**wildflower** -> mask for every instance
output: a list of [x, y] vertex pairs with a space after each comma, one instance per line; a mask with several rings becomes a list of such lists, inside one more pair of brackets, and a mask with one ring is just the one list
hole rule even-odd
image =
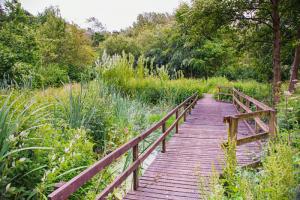
[[28, 132], [27, 131], [23, 131], [19, 134], [21, 138], [22, 137], [26, 137], [28, 134]]
[[64, 152], [67, 153], [69, 152], [70, 148], [65, 148]]
[[9, 135], [8, 139], [10, 142], [14, 142], [16, 139], [12, 133], [11, 135]]
[[19, 162], [23, 162], [27, 159], [24, 157], [22, 158], [21, 159], [20, 157]]
[[7, 183], [6, 189], [6, 193], [8, 191], [11, 185], [11, 183], [10, 183], [8, 185]]

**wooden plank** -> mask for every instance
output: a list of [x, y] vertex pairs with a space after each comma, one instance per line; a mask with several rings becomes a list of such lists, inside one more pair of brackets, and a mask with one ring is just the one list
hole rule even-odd
[[242, 145], [248, 143], [249, 143], [263, 139], [267, 138], [269, 137], [269, 133], [267, 132], [263, 133], [262, 133], [250, 136], [243, 138], [237, 140], [237, 145]]
[[[137, 190], [137, 189], [139, 186], [139, 181], [138, 172], [139, 172], [138, 168], [134, 170], [133, 173], [133, 189], [136, 190]], [[133, 162], [137, 161], [138, 159], [139, 154], [138, 145], [137, 145], [135, 146], [134, 146], [132, 151], [133, 153]]]

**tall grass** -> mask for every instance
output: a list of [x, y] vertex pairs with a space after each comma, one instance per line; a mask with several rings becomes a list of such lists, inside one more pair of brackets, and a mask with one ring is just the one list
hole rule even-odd
[[98, 71], [102, 79], [108, 84], [114, 87], [120, 92], [133, 98], [147, 103], [156, 104], [162, 102], [166, 102], [172, 104], [176, 104], [182, 101], [197, 91], [201, 97], [203, 91], [199, 80], [184, 79], [170, 80], [166, 67], [154, 68], [154, 66], [150, 66], [146, 67], [147, 61], [143, 57], [139, 58], [137, 66], [135, 66], [132, 56], [124, 54], [121, 56], [115, 56], [111, 57], [105, 56], [98, 63]]
[[[19, 167], [15, 165], [31, 159], [27, 156], [31, 154], [35, 151], [42, 150], [48, 151], [53, 149], [52, 148], [36, 144], [25, 144], [24, 141], [28, 140], [28, 135], [40, 127], [45, 122], [40, 118], [47, 115], [45, 111], [50, 105], [44, 105], [34, 106], [35, 103], [31, 101], [26, 102], [22, 96], [13, 97], [14, 93], [9, 93], [9, 94], [2, 96], [0, 106], [0, 165], [0, 199], [9, 198], [12, 192], [17, 193], [22, 192], [17, 190], [13, 186], [13, 184], [18, 182], [39, 170], [40, 170], [46, 166], [39, 166], [32, 168], [28, 172], [24, 174], [20, 171], [16, 171], [13, 175], [11, 173], [13, 169]], [[19, 195], [23, 197], [23, 194]]]

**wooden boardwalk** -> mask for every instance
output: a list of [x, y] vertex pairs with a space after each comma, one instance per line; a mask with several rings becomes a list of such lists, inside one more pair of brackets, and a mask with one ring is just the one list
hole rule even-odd
[[[233, 104], [215, 101], [211, 95], [205, 95], [204, 98], [200, 99], [185, 122], [179, 128], [179, 133], [174, 135], [167, 143], [165, 153], [159, 153], [155, 159], [140, 178], [139, 186], [136, 191], [129, 192], [124, 199], [129, 200], [186, 200], [201, 199], [200, 189], [199, 184], [200, 176], [209, 177], [211, 174], [212, 165], [220, 174], [224, 164], [224, 157], [221, 145], [227, 138], [227, 128], [223, 121], [224, 116], [237, 114], [237, 110]], [[252, 163], [260, 151], [260, 144], [253, 142], [237, 147], [237, 155], [238, 163], [241, 165]], [[240, 133], [237, 138], [251, 135], [251, 131], [245, 123], [239, 123], [238, 130]]]
[[[212, 95], [205, 95], [200, 101], [196, 92], [173, 109], [159, 121], [140, 134], [98, 161], [67, 182], [61, 182], [56, 185], [56, 189], [48, 196], [48, 200], [65, 200], [96, 175], [109, 166], [123, 155], [127, 153], [132, 153], [132, 161], [130, 165], [97, 195], [96, 200], [105, 200], [109, 194], [119, 187], [133, 174], [133, 191], [128, 192], [124, 198], [126, 200], [186, 200], [201, 199], [205, 196], [199, 191], [209, 191], [209, 179], [212, 174], [212, 168], [215, 172], [220, 174], [225, 165], [224, 154], [221, 145], [233, 142], [236, 149], [232, 149], [236, 152], [237, 160], [239, 165], [249, 165], [254, 166], [260, 158], [261, 146], [269, 137], [276, 137], [276, 111], [265, 104], [241, 92], [234, 88], [223, 87], [226, 92], [221, 92], [221, 87], [218, 87], [218, 100], [223, 95], [228, 96], [232, 103], [226, 103], [217, 101], [213, 99]], [[139, 170], [140, 166], [160, 144], [164, 153], [158, 153], [154, 160], [140, 177]], [[143, 152], [139, 152], [139, 144], [154, 132], [161, 130], [162, 134]], [[167, 126], [167, 122], [171, 117], [175, 117], [174, 121], [171, 125]], [[175, 133], [167, 143], [166, 140], [171, 131], [175, 131]], [[199, 180], [204, 180], [202, 184], [205, 187], [200, 189]], [[179, 126], [179, 122], [184, 118], [184, 123]]]

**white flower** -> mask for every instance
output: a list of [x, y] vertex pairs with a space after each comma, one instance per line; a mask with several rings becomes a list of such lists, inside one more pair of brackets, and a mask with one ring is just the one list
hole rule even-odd
[[7, 183], [6, 189], [6, 193], [8, 191], [11, 185], [11, 183], [10, 183], [8, 185]]
[[26, 137], [28, 134], [28, 132], [26, 131], [22, 131], [20, 134], [21, 137]]
[[76, 134], [75, 137], [75, 139], [79, 139], [80, 138], [80, 134]]
[[15, 141], [16, 138], [15, 138], [13, 134], [11, 134], [10, 136], [9, 134], [8, 140], [11, 142]]
[[64, 151], [66, 153], [68, 153], [70, 149], [69, 148], [65, 148]]
[[27, 159], [23, 157], [23, 158], [18, 159], [20, 160], [18, 161], [23, 162]]

